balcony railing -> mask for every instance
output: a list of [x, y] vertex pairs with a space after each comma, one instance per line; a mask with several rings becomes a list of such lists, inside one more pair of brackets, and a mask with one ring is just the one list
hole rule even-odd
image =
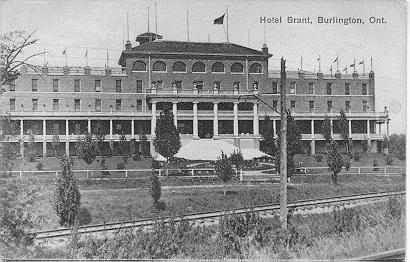
[[194, 89], [196, 88], [188, 89], [175, 89], [177, 88], [170, 89], [162, 88], [160, 89], [152, 88], [150, 89], [146, 89], [146, 93], [154, 95], [167, 94], [190, 95], [195, 94], [216, 95], [247, 95], [258, 94], [258, 90], [257, 89], [253, 90], [249, 90], [227, 89]]

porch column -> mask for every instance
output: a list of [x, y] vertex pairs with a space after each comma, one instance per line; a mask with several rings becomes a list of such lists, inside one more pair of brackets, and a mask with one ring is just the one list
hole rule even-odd
[[234, 137], [238, 137], [238, 102], [234, 102], [233, 104], [234, 118], [233, 125], [233, 129]]
[[218, 127], [218, 102], [214, 102], [213, 109], [214, 118], [213, 121], [213, 130], [214, 138], [218, 137], [219, 135], [218, 130], [219, 132]]
[[21, 119], [20, 122], [20, 153], [22, 157], [23, 159], [24, 157], [24, 132], [23, 123], [23, 119]]
[[47, 155], [47, 148], [46, 144], [47, 146], [46, 137], [46, 121], [47, 120], [43, 119], [43, 157], [46, 157]]
[[349, 132], [349, 138], [353, 137], [352, 136], [352, 127], [351, 120], [348, 120]]
[[131, 136], [133, 140], [135, 137], [135, 123], [133, 118], [131, 121]]
[[150, 146], [151, 156], [153, 156], [155, 155], [155, 151], [154, 142], [155, 137], [156, 119], [156, 102], [152, 102], [151, 111], [151, 131]]
[[87, 123], [88, 133], [91, 133], [91, 120], [89, 119], [88, 118]]
[[311, 123], [311, 154], [314, 155], [315, 153], [315, 138], [314, 125], [314, 121], [312, 118]]
[[110, 145], [110, 149], [113, 150], [113, 121], [112, 119], [108, 120], [110, 121], [110, 132], [109, 136], [110, 142], [109, 140]]
[[193, 102], [193, 135], [194, 139], [199, 139], [198, 134], [198, 119], [197, 110], [198, 102]]
[[371, 144], [370, 129], [370, 120], [367, 120], [367, 140], [368, 148], [368, 152], [371, 152]]
[[258, 135], [259, 133], [259, 126], [258, 109], [258, 105], [259, 104], [255, 103], [253, 105], [253, 131], [254, 135]]
[[66, 156], [69, 156], [69, 121], [67, 118], [65, 121], [66, 131], [65, 148], [65, 152]]
[[174, 123], [175, 127], [177, 127], [177, 102], [173, 102], [173, 107]]

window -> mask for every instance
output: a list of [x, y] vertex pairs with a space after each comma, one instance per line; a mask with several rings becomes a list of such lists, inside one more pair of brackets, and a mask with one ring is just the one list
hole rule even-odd
[[97, 92], [101, 92], [101, 80], [95, 80], [95, 91]]
[[291, 101], [291, 110], [294, 111], [296, 106], [296, 101]]
[[310, 112], [314, 112], [314, 101], [309, 101], [309, 110]]
[[32, 109], [33, 111], [37, 111], [38, 109], [38, 99], [32, 99]]
[[14, 111], [16, 107], [15, 108], [16, 102], [15, 98], [10, 98], [10, 111]]
[[244, 67], [241, 63], [235, 62], [235, 63], [231, 65], [231, 73], [243, 73], [244, 71]]
[[215, 81], [213, 85], [214, 90], [215, 89], [218, 89], [218, 91], [221, 87], [221, 81]]
[[74, 92], [80, 92], [80, 79], [74, 79]]
[[367, 84], [363, 83], [362, 86], [362, 95], [367, 95]]
[[80, 99], [75, 99], [74, 102], [74, 111], [80, 111]]
[[142, 100], [137, 100], [136, 103], [136, 107], [137, 111], [142, 111]]
[[164, 72], [168, 71], [166, 69], [166, 64], [164, 62], [160, 61], [156, 61], [153, 65], [153, 71], [156, 72]]
[[237, 90], [239, 90], [240, 86], [240, 82], [239, 81], [235, 81], [233, 84], [233, 88]]
[[327, 83], [327, 90], [326, 88], [327, 92], [326, 90], [327, 95], [332, 95], [332, 83]]
[[38, 90], [38, 79], [32, 79], [32, 92], [37, 92]]
[[273, 100], [273, 102], [272, 107], [275, 109], [273, 110], [277, 110], [278, 101], [277, 100]]
[[12, 81], [9, 85], [9, 90], [12, 92], [16, 91], [15, 90], [15, 81]]
[[[172, 84], [173, 88], [180, 89], [182, 89], [182, 81], [174, 81]], [[194, 85], [195, 87], [195, 83], [196, 83], [194, 80]]]
[[97, 112], [101, 112], [101, 102], [102, 104], [101, 99], [95, 99], [95, 111]]
[[291, 82], [290, 85], [290, 94], [296, 94], [296, 82]]
[[201, 90], [203, 90], [204, 84], [204, 82], [202, 81], [195, 81], [194, 84], [195, 87], [196, 85], [196, 89]]
[[120, 80], [116, 80], [116, 91], [117, 93], [121, 93], [121, 89], [122, 81]]
[[273, 95], [274, 94], [278, 94], [278, 82], [272, 82]]
[[250, 66], [249, 70], [249, 73], [256, 73], [261, 74], [262, 72], [262, 66], [258, 63], [254, 63]]
[[192, 72], [195, 73], [193, 72], [198, 73], [204, 73], [205, 71], [205, 64], [201, 62], [195, 62], [192, 67]]
[[53, 111], [58, 111], [59, 109], [59, 99], [53, 99]]
[[172, 69], [173, 72], [187, 72], [186, 64], [180, 61], [178, 61], [174, 63]]
[[308, 94], [314, 94], [314, 83], [309, 83], [308, 86]]
[[143, 84], [142, 80], [137, 80], [136, 83], [136, 92], [138, 93], [142, 93], [143, 85]]
[[212, 66], [211, 68], [211, 72], [218, 73], [224, 73], [225, 71], [225, 67], [223, 63], [219, 62], [215, 62]]
[[327, 112], [331, 112], [333, 107], [333, 105], [332, 101], [327, 101]]
[[57, 79], [53, 79], [53, 92], [58, 92], [58, 91], [59, 87], [58, 89], [59, 80]]
[[345, 101], [345, 110], [346, 112], [350, 112], [351, 108], [351, 102], [349, 101]]
[[116, 99], [116, 109], [117, 111], [121, 111], [121, 99]]
[[349, 83], [345, 83], [345, 95], [350, 95], [350, 84]]
[[146, 63], [140, 60], [139, 60], [135, 62], [132, 67], [132, 71], [140, 71], [145, 72], [146, 70], [147, 72]]
[[364, 101], [362, 102], [363, 106], [363, 112], [367, 112], [368, 110], [368, 105], [367, 101]]

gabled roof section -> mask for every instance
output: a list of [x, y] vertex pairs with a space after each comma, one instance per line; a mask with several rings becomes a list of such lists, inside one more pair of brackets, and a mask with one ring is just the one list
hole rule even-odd
[[160, 41], [158, 40], [145, 43], [141, 45], [133, 47], [131, 51], [123, 51], [120, 58], [119, 64], [122, 64], [124, 58], [124, 55], [129, 54], [172, 54], [205, 55], [244, 56], [255, 56], [264, 57], [268, 58], [272, 56], [271, 54], [266, 54], [261, 51], [249, 48], [239, 45], [231, 43], [220, 43], [198, 42], [165, 41]]

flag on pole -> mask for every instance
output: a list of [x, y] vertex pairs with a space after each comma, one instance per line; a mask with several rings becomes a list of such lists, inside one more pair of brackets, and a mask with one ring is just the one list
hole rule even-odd
[[345, 67], [343, 71], [346, 71], [347, 73], [347, 67]]
[[85, 58], [88, 58], [88, 50], [86, 50], [85, 54]]
[[225, 15], [224, 13], [223, 15], [215, 19], [214, 20], [214, 24], [223, 24], [224, 23], [224, 19]]
[[66, 49], [64, 49], [62, 53], [64, 56], [66, 53]]
[[364, 60], [363, 60], [357, 64], [360, 64], [358, 65], [364, 64]]
[[334, 61], [333, 63], [337, 62], [338, 60], [338, 56]]
[[332, 75], [332, 66], [331, 66], [329, 71], [331, 72]]
[[350, 67], [355, 67], [355, 64], [351, 64]]
[[317, 61], [320, 61], [320, 55], [317, 59]]

